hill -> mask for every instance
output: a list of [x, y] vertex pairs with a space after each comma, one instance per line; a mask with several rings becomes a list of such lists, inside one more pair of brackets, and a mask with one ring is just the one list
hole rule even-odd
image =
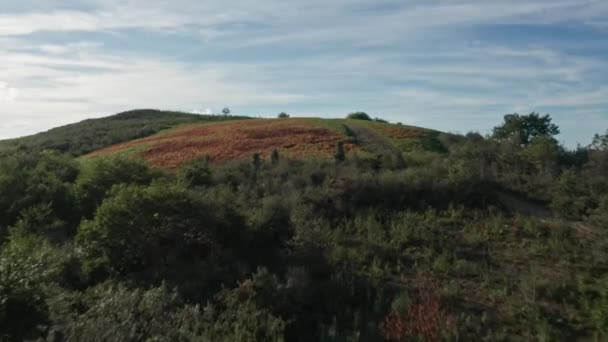
[[181, 124], [207, 122], [212, 122], [246, 118], [247, 117], [208, 115], [201, 115], [178, 112], [147, 109], [140, 109], [121, 113], [111, 116], [102, 118], [85, 120], [81, 122], [51, 129], [51, 130], [22, 138], [0, 141], [0, 151], [9, 149], [19, 145], [35, 151], [46, 150], [54, 150], [76, 156], [82, 155], [101, 148], [127, 141], [148, 136], [158, 132]]
[[[467, 341], [608, 340], [608, 133], [596, 137], [592, 146], [571, 151], [559, 145], [549, 116], [509, 114], [492, 136], [446, 134], [426, 129], [367, 120], [301, 118], [261, 119], [194, 116], [178, 113], [135, 111], [18, 140], [25, 148], [13, 148], [0, 155], [0, 340], [135, 341], [419, 341], [462, 340]], [[137, 133], [142, 123], [152, 123], [144, 138]], [[60, 151], [78, 155], [94, 146], [102, 147], [80, 158]], [[114, 145], [110, 126], [122, 131]], [[48, 151], [59, 140], [73, 144]], [[90, 146], [79, 150], [78, 141], [90, 141]]]
[[246, 159], [257, 153], [268, 159], [275, 148], [282, 156], [298, 159], [331, 157], [335, 153], [338, 142], [343, 142], [346, 152], [369, 154], [397, 154], [415, 149], [441, 149], [441, 144], [437, 139], [439, 132], [415, 127], [357, 120], [306, 118], [284, 118], [280, 119], [261, 119], [233, 120], [226, 122], [183, 124], [174, 129], [167, 130], [146, 138], [138, 139], [104, 148], [93, 152], [88, 157], [112, 154], [126, 154], [141, 157], [157, 167], [174, 169], [190, 161], [206, 156], [212, 161], [222, 161]]

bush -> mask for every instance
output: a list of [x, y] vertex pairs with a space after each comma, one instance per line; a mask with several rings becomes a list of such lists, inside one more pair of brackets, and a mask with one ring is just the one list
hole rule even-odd
[[234, 232], [243, 228], [234, 217], [224, 215], [225, 211], [213, 205], [194, 198], [187, 192], [181, 189], [164, 185], [156, 185], [151, 187], [131, 186], [120, 186], [114, 190], [112, 196], [105, 200], [99, 208], [93, 220], [83, 222], [78, 232], [77, 241], [83, 253], [83, 266], [86, 273], [93, 276], [107, 273], [146, 279], [152, 282], [162, 280], [200, 263], [223, 246], [229, 246], [234, 240]]
[[290, 115], [284, 112], [282, 112], [278, 114], [277, 117], [280, 118], [289, 118], [290, 116]]
[[[71, 188], [71, 184], [78, 173], [75, 162], [67, 157], [53, 152], [31, 153], [24, 151], [19, 151], [0, 160], [0, 229], [14, 224], [24, 209], [38, 205], [49, 205], [57, 216], [66, 221], [77, 220]], [[0, 233], [6, 235], [6, 231]]]
[[211, 171], [207, 157], [205, 159], [192, 162], [180, 168], [178, 175], [178, 179], [181, 184], [187, 188], [191, 188], [210, 185], [212, 181], [212, 176]]
[[363, 120], [367, 121], [371, 121], [372, 119], [367, 113], [363, 112], [355, 112], [348, 114], [346, 118], [348, 119]]
[[118, 157], [110, 157], [96, 158], [85, 162], [80, 175], [75, 183], [75, 193], [85, 218], [90, 218], [112, 188], [113, 186], [123, 184], [145, 185], [149, 184], [157, 175], [142, 161], [120, 156]]
[[182, 307], [177, 293], [168, 291], [165, 286], [158, 287], [147, 290], [137, 289], [130, 289], [121, 284], [114, 284], [108, 283], [89, 290], [81, 298], [75, 299], [71, 306], [80, 308], [81, 312], [76, 319], [66, 321], [56, 327], [54, 333], [60, 335], [64, 340], [73, 341], [95, 340], [100, 341], [136, 341], [159, 340], [174, 340], [180, 335], [180, 323], [174, 318]]
[[45, 333], [46, 327], [50, 322], [49, 317], [49, 312], [46, 300], [48, 296], [47, 289], [57, 278], [60, 271], [61, 258], [49, 245], [40, 238], [30, 235], [13, 236], [0, 254], [0, 336], [1, 340], [18, 341], [40, 337]]

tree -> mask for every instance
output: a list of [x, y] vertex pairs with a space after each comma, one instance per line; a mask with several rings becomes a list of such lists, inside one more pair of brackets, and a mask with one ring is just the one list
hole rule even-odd
[[228, 116], [231, 112], [231, 110], [227, 107], [223, 108], [222, 111], [223, 115]]
[[282, 113], [279, 113], [277, 117], [280, 118], [289, 118], [290, 116], [290, 115], [284, 112], [280, 112]]
[[557, 166], [560, 150], [559, 144], [552, 138], [548, 136], [536, 136], [530, 143], [527, 149], [523, 150], [523, 157], [531, 164], [535, 167], [537, 172], [547, 175], [553, 176], [557, 174]]
[[592, 143], [590, 146], [591, 149], [598, 151], [608, 151], [608, 130], [606, 130], [606, 132], [602, 135], [596, 134], [593, 139]]
[[371, 121], [372, 119], [367, 113], [363, 112], [354, 112], [347, 115], [347, 119], [363, 120], [367, 121]]
[[542, 116], [537, 113], [533, 112], [527, 115], [510, 114], [504, 115], [504, 124], [497, 126], [493, 129], [493, 137], [498, 140], [513, 139], [522, 146], [527, 146], [537, 137], [543, 136], [552, 138], [560, 133], [559, 127], [552, 123], [552, 119], [548, 114]]
[[608, 129], [604, 135], [595, 134], [592, 144], [588, 147], [588, 155], [590, 163], [589, 163], [588, 167], [595, 170], [596, 174], [604, 174], [608, 169]]

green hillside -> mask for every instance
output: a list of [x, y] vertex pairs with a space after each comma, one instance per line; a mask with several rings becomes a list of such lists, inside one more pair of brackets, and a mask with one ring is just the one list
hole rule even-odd
[[[608, 131], [595, 137], [593, 145], [573, 150], [562, 147], [556, 138], [559, 130], [548, 115], [507, 115], [488, 136], [446, 134], [426, 129], [370, 120], [302, 118], [253, 119], [197, 116], [153, 111], [137, 111], [69, 126], [19, 140], [23, 148], [6, 149], [0, 156], [0, 341], [453, 341], [602, 341], [608, 339]], [[151, 127], [145, 134], [138, 131], [145, 122]], [[77, 128], [88, 127], [89, 140]], [[96, 147], [100, 148], [85, 156], [73, 157]], [[73, 144], [86, 140], [85, 149]]]
[[183, 124], [191, 123], [210, 122], [246, 118], [235, 116], [202, 115], [168, 111], [163, 111], [147, 109], [124, 112], [104, 118], [85, 120], [81, 122], [64, 126], [23, 138], [0, 141], [0, 151], [19, 145], [37, 151], [49, 149], [76, 156], [82, 155], [101, 148], [127, 141], [148, 136], [168, 128]]

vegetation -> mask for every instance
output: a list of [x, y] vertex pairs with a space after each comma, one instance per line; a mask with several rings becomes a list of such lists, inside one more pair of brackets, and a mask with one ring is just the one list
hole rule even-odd
[[371, 121], [372, 119], [367, 113], [363, 112], [354, 112], [349, 114], [348, 114], [346, 118], [349, 119], [360, 120]]
[[[225, 122], [186, 125], [145, 138], [127, 142], [96, 151], [87, 157], [92, 157], [108, 155], [125, 154], [143, 158], [153, 166], [166, 169], [176, 169], [196, 159], [207, 157], [212, 161], [219, 162], [234, 160], [247, 160], [255, 153], [259, 153], [268, 159], [274, 149], [279, 149], [281, 153], [292, 158], [313, 157], [325, 158], [333, 153], [337, 142], [345, 139], [345, 134], [335, 127], [327, 126], [318, 122], [319, 119], [296, 118], [288, 120], [280, 119], [261, 119], [233, 120]], [[345, 149], [351, 149], [355, 147], [351, 144], [346, 144]]]
[[230, 119], [244, 119], [245, 117], [189, 114], [185, 113], [154, 110], [133, 110], [105, 118], [86, 120], [78, 123], [52, 129], [47, 132], [41, 133], [27, 137], [6, 141], [0, 141], [0, 154], [5, 150], [15, 146], [21, 146], [31, 150], [41, 151], [46, 150], [53, 150], [75, 156], [79, 156], [111, 145], [151, 135], [163, 130], [180, 125], [201, 122], [211, 122]]
[[[156, 168], [132, 154], [110, 154], [74, 159], [69, 151], [62, 153], [26, 143], [6, 149], [0, 158], [0, 340], [197, 341], [283, 341], [606, 340], [608, 333], [608, 133], [596, 136], [592, 145], [569, 151], [557, 143], [551, 119], [535, 115], [507, 117], [489, 138], [475, 133], [456, 135], [373, 122], [354, 125], [350, 120], [315, 122], [333, 132], [344, 130], [343, 139], [331, 140], [326, 155], [291, 156], [270, 143], [243, 159], [215, 161], [202, 155], [171, 170]], [[251, 121], [252, 125], [268, 125], [282, 132], [275, 122], [299, 120]], [[219, 127], [225, 124], [195, 125]], [[267, 137], [257, 132], [259, 141]]]

